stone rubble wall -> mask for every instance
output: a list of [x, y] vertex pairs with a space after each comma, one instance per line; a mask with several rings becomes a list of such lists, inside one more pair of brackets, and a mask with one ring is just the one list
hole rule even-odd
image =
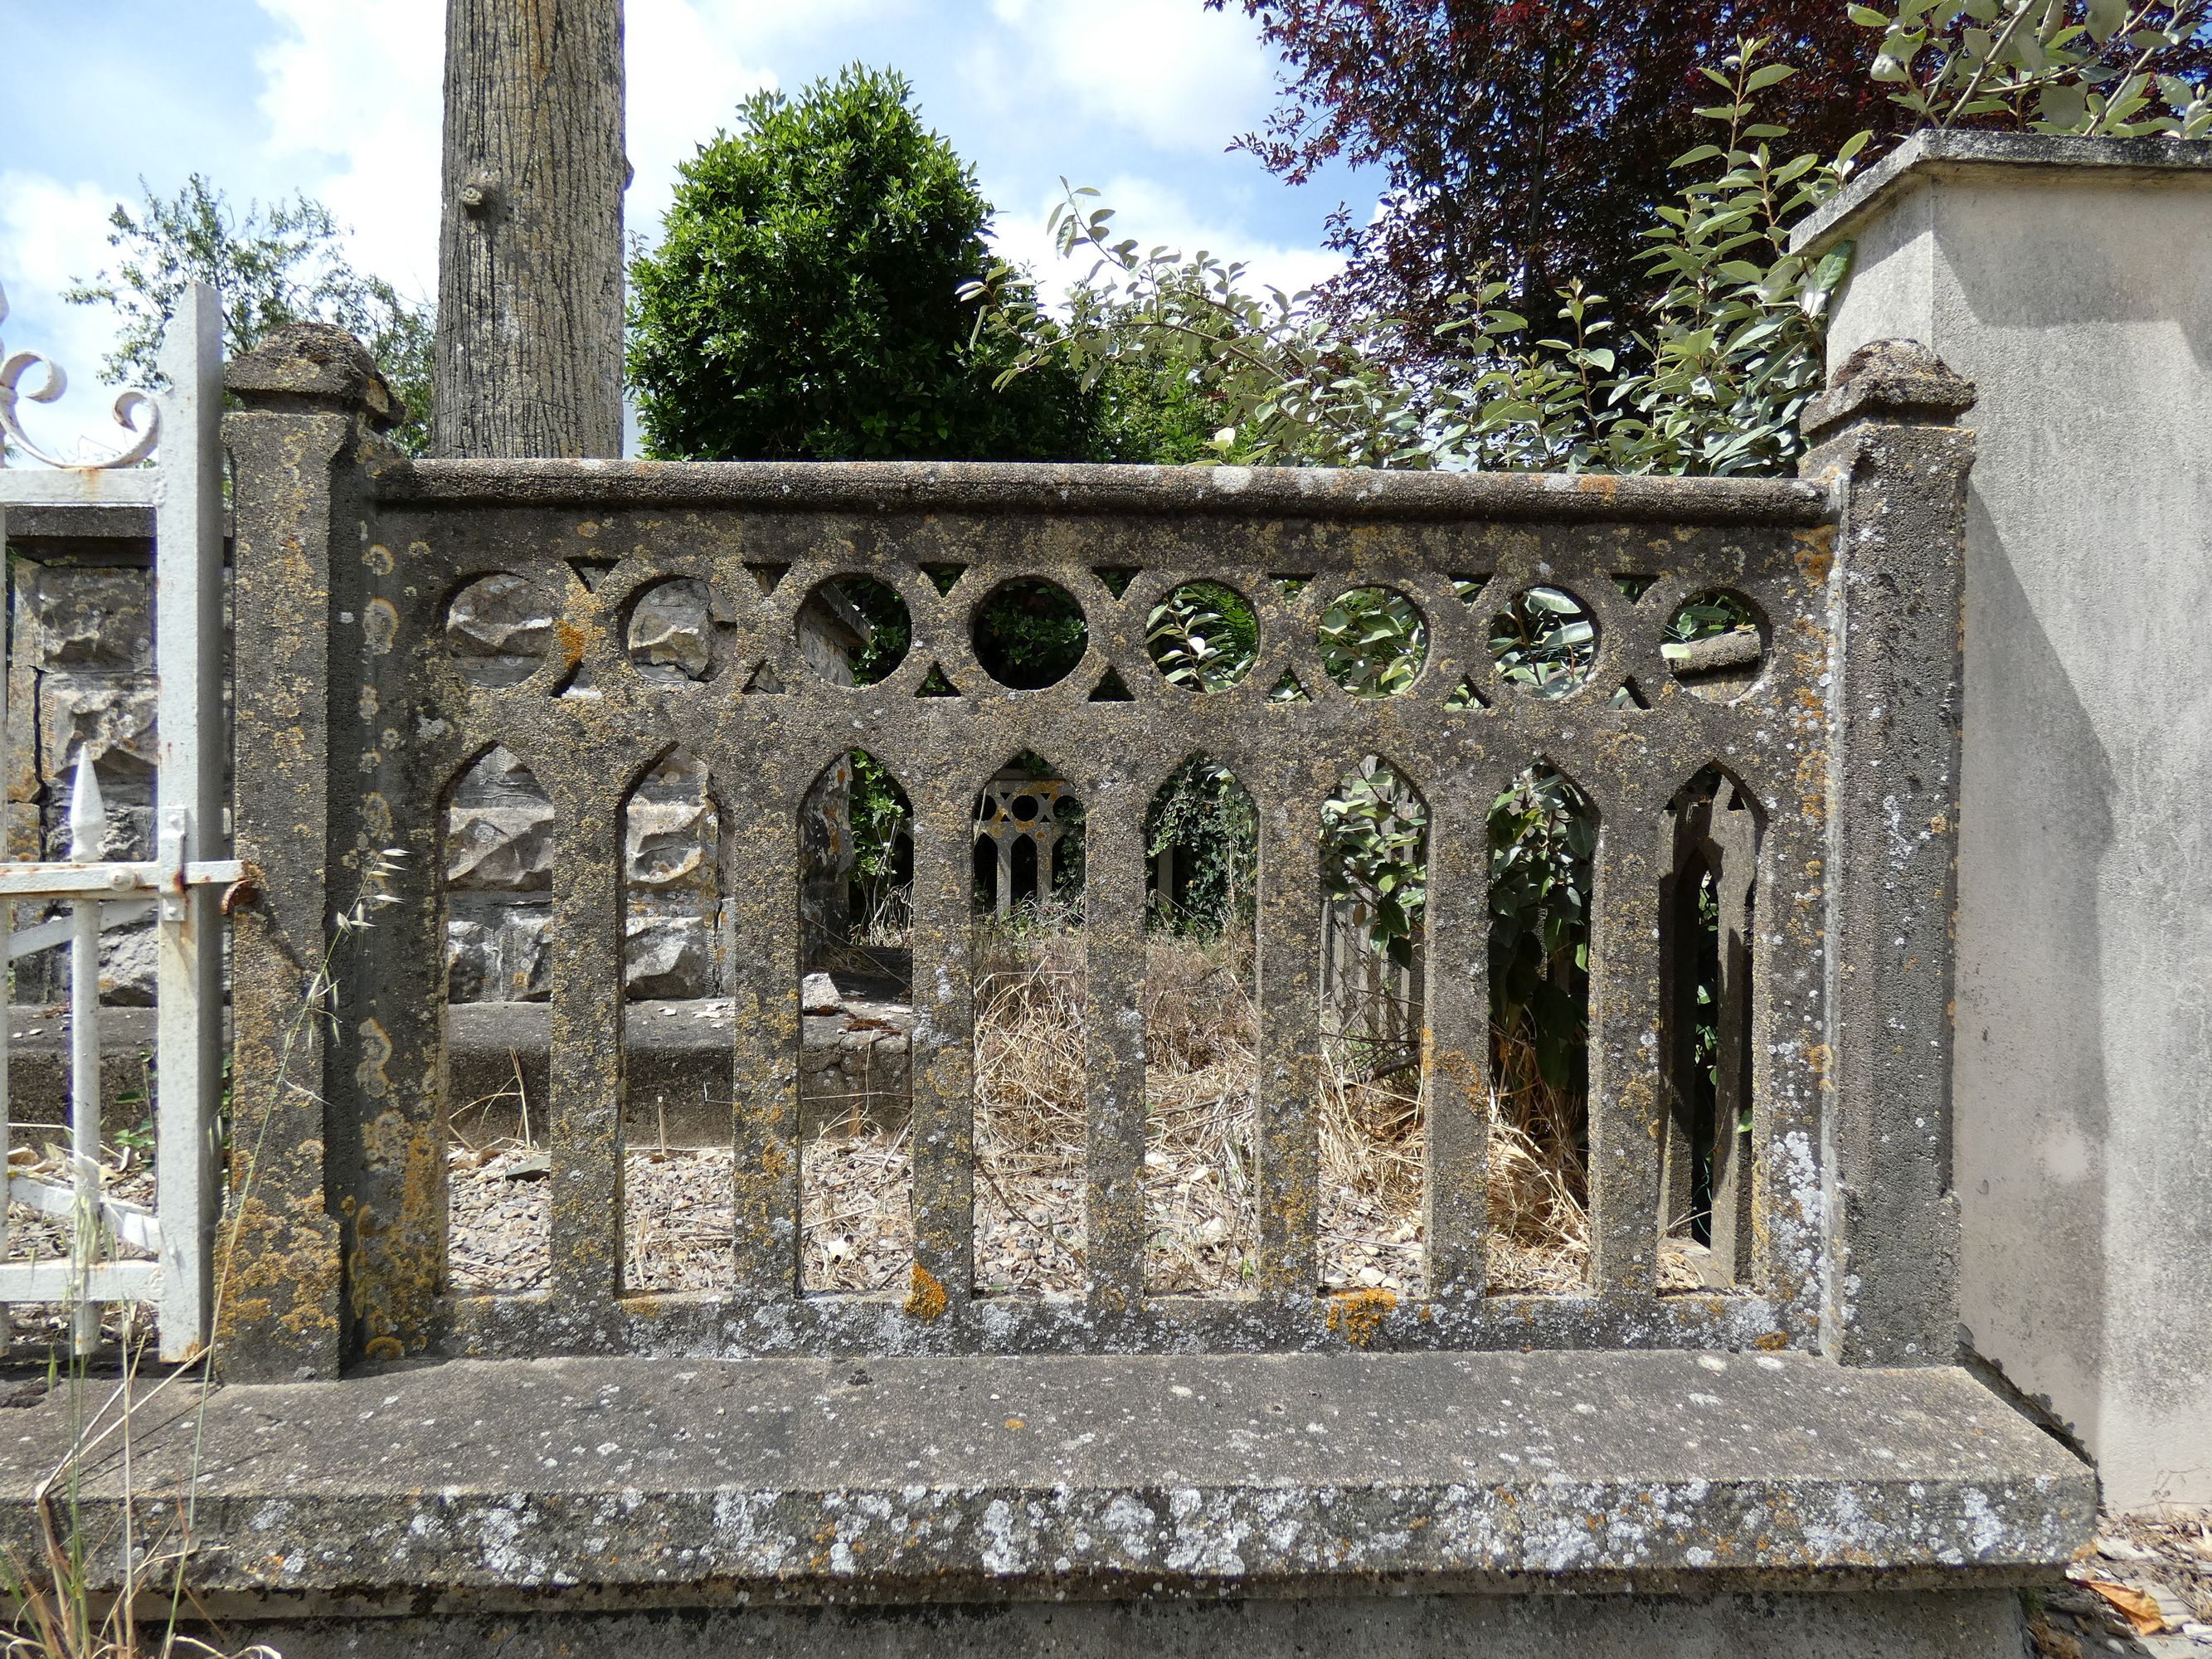
[[[103, 858], [137, 860], [152, 857], [156, 741], [149, 543], [96, 543], [103, 550], [68, 558], [29, 537], [11, 538], [7, 842], [9, 858], [59, 860], [69, 857], [70, 777], [81, 751], [88, 751], [109, 818]], [[151, 917], [105, 933], [100, 984], [104, 1000], [120, 1006], [151, 1006], [154, 992], [155, 953]], [[15, 963], [14, 1000], [19, 1003], [50, 1003], [68, 996], [66, 950], [54, 948]], [[19, 930], [60, 912], [61, 907], [24, 902], [14, 907]]]

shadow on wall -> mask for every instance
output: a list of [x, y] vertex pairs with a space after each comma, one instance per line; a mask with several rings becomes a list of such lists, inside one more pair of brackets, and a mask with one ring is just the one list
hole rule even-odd
[[2110, 1107], [2102, 1033], [2103, 969], [2098, 897], [2102, 866], [2114, 839], [2112, 771], [2094, 730], [1978, 495], [1969, 501], [1966, 730], [1985, 739], [1967, 744], [1963, 772], [1954, 1076], [1955, 1176], [1964, 1219], [1960, 1306], [1973, 1346], [2094, 1447], [2099, 1443], [2100, 1381], [2106, 1372], [2105, 1263]]
[[[2061, 209], [2037, 196], [2026, 206], [1996, 191], [1984, 205], [1991, 217], [1974, 211], [1939, 220], [1941, 240], [1966, 244], [1940, 256], [1960, 281], [1961, 298], [1974, 318], [1973, 332], [1985, 340], [2014, 339], [2033, 350], [2039, 339], [2074, 335], [2089, 325], [2172, 325], [2200, 374], [2212, 367], [2212, 282], [2178, 280], [2178, 274], [2212, 268], [2212, 219], [2199, 210], [2160, 214], [2158, 248], [2147, 253], [2140, 233], [2155, 212], [2133, 193], [2100, 187], [2067, 192]], [[2026, 261], [1988, 258], [1987, 246], [2017, 241], [2021, 226], [2033, 227], [2033, 258]], [[2191, 196], [2201, 197], [2202, 185], [2185, 185]], [[2070, 225], [2054, 236], [2053, 226]]]

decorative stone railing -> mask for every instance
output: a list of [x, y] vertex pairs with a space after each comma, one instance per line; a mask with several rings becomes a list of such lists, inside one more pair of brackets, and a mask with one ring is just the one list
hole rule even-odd
[[[221, 1340], [235, 1376], [289, 1378], [412, 1353], [802, 1355], [1568, 1346], [1813, 1351], [1856, 1362], [1948, 1364], [1954, 1352], [1947, 1073], [1963, 483], [1971, 441], [1950, 422], [1972, 393], [1923, 353], [1885, 347], [1855, 366], [1814, 412], [1821, 441], [1798, 482], [912, 465], [763, 465], [406, 461], [374, 438], [390, 398], [357, 345], [329, 329], [289, 329], [235, 366], [237, 838], [250, 875], [234, 919], [234, 1237]], [[811, 785], [855, 747], [896, 775], [914, 807], [914, 1274], [887, 1297], [799, 1291], [799, 810]], [[1194, 750], [1232, 769], [1258, 807], [1259, 1255], [1248, 1295], [1158, 1296], [1144, 1279], [1145, 803]], [[972, 879], [977, 793], [1020, 753], [1050, 760], [1087, 812], [1085, 1293], [1070, 1299], [974, 1291]], [[1401, 1299], [1324, 1296], [1317, 1267], [1321, 805], [1349, 766], [1385, 756], [1427, 802], [1425, 1284]], [[551, 1277], [537, 1296], [456, 1296], [445, 1274], [447, 802], [495, 744], [526, 768], [549, 805]], [[1486, 806], [1536, 760], [1572, 780], [1599, 818], [1590, 954], [1590, 1280], [1577, 1296], [1486, 1293]], [[625, 806], [675, 779], [712, 805], [734, 1005], [735, 1291], [723, 1296], [632, 1294], [623, 1268]], [[1697, 848], [1727, 862], [1739, 945], [1722, 1029], [1748, 1033], [1718, 1130], [1677, 1123], [1676, 874]], [[1236, 588], [1259, 618], [1258, 660], [1241, 685], [1209, 696], [1168, 684], [1146, 654], [1147, 610], [1176, 584], [1203, 578]], [[1054, 582], [1081, 604], [1090, 642], [1079, 666], [1044, 690], [995, 685], [969, 643], [972, 607], [1012, 578]], [[822, 582], [863, 574], [904, 599], [915, 644], [890, 678], [856, 689], [810, 668], [795, 617]], [[1401, 696], [1349, 696], [1324, 672], [1316, 625], [1334, 595], [1364, 586], [1402, 594], [1425, 620], [1425, 661]], [[1491, 658], [1486, 620], [1535, 586], [1571, 593], [1596, 623], [1595, 661], [1566, 696], [1534, 696]], [[1659, 1244], [1690, 1133], [1712, 1134], [1717, 1250], [1702, 1291], [1662, 1291]], [[535, 651], [453, 647], [453, 606], [493, 577], [557, 593], [558, 618]], [[1684, 600], [1717, 592], [1744, 603], [1758, 634], [1669, 659], [1662, 628]], [[677, 660], [656, 613], [684, 594], [708, 618], [700, 651]], [[309, 1013], [309, 983], [330, 949], [343, 952], [330, 1020]], [[362, 897], [394, 900], [332, 947], [329, 923]], [[1723, 798], [1686, 805], [1686, 787], [1717, 767]]]

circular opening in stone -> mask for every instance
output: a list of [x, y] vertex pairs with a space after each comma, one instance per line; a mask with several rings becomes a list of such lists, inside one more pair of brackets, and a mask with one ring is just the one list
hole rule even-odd
[[1766, 631], [1763, 619], [1747, 597], [1729, 590], [1711, 590], [1686, 599], [1669, 616], [1661, 648], [1674, 678], [1694, 695], [1707, 701], [1726, 702], [1743, 694], [1758, 678], [1766, 650]]
[[1036, 818], [1039, 810], [1039, 803], [1035, 796], [1024, 794], [1016, 798], [1011, 804], [1011, 813], [1017, 820], [1026, 823]]
[[1391, 696], [1408, 690], [1426, 659], [1426, 623], [1419, 610], [1401, 592], [1382, 586], [1362, 586], [1340, 594], [1323, 613], [1318, 631], [1321, 659], [1325, 671], [1340, 687], [1356, 696]]
[[471, 580], [456, 593], [447, 606], [445, 629], [454, 667], [465, 682], [478, 686], [503, 687], [520, 684], [543, 665], [551, 648], [557, 602], [546, 585], [507, 573], [495, 573]]
[[1147, 648], [1159, 672], [1170, 683], [1187, 690], [1211, 693], [1227, 690], [1245, 679], [1257, 656], [1258, 629], [1256, 618], [1248, 601], [1235, 590], [1214, 581], [1186, 582], [1166, 595], [1152, 610], [1147, 623]]
[[710, 592], [702, 580], [682, 576], [660, 582], [647, 589], [632, 605], [624, 641], [629, 659], [644, 678], [664, 684], [705, 681], [714, 668], [714, 630]]
[[851, 686], [871, 686], [889, 677], [903, 663], [912, 641], [909, 610], [902, 596], [888, 584], [868, 575], [847, 575], [817, 584], [800, 609], [795, 624], [802, 656], [811, 671], [829, 683]]
[[975, 607], [971, 627], [971, 641], [979, 664], [1000, 684], [1018, 690], [1042, 689], [1059, 683], [1081, 661], [1088, 645], [1087, 623], [1079, 604], [1063, 586], [1042, 579], [1022, 578], [1000, 584]]
[[1597, 657], [1596, 618], [1574, 594], [1559, 587], [1542, 586], [1526, 590], [1492, 618], [1487, 646], [1504, 678], [1510, 683], [1544, 698], [1565, 696], [1586, 683]]

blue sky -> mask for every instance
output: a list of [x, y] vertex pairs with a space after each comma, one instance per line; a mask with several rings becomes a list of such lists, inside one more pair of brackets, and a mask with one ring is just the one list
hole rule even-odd
[[[678, 161], [758, 87], [797, 88], [852, 59], [902, 70], [915, 83], [926, 117], [971, 161], [1000, 212], [1000, 246], [1054, 278], [1043, 226], [1061, 175], [1100, 187], [1120, 210], [1116, 226], [1139, 239], [1249, 259], [1262, 280], [1303, 287], [1335, 268], [1321, 246], [1325, 216], [1342, 200], [1370, 204], [1374, 191], [1344, 170], [1293, 190], [1227, 143], [1261, 122], [1273, 101], [1278, 66], [1243, 16], [1207, 12], [1189, 0], [627, 0], [630, 228], [653, 235]], [[138, 199], [137, 179], [167, 193], [198, 170], [240, 200], [308, 191], [353, 227], [356, 262], [419, 295], [434, 291], [442, 0], [0, 0], [0, 276], [14, 312], [0, 330], [9, 349], [52, 351], [72, 371], [70, 399], [40, 419], [42, 430], [98, 422], [97, 366], [109, 334], [100, 312], [59, 305], [58, 289], [106, 259], [105, 217], [115, 201]]]

